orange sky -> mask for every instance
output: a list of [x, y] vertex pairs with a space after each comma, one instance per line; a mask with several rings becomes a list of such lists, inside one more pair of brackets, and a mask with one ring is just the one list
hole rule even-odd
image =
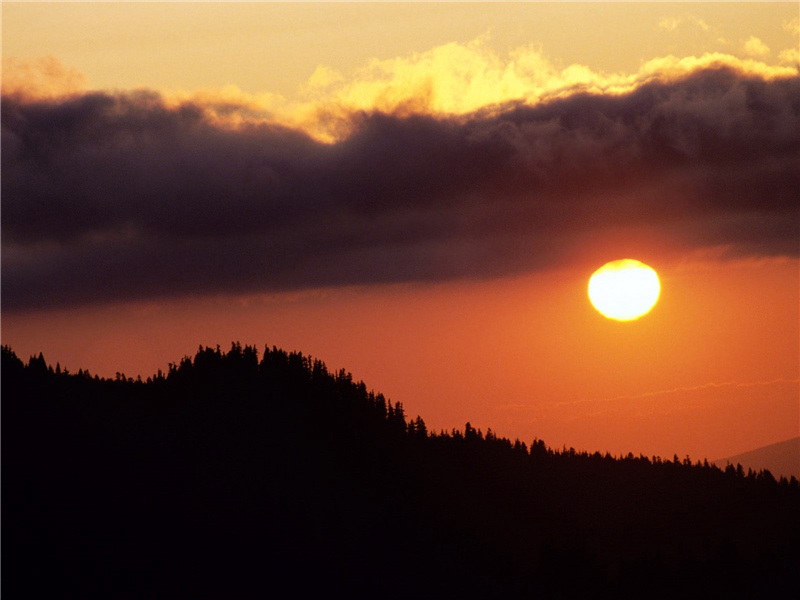
[[[605, 226], [592, 234], [593, 219], [557, 228], [569, 217], [554, 212], [548, 235], [530, 246], [531, 259], [515, 254], [529, 233], [503, 221], [494, 224], [512, 247], [474, 236], [471, 210], [480, 225], [495, 215], [466, 192], [454, 219], [453, 244], [446, 233], [418, 231], [416, 195], [399, 220], [423, 239], [420, 262], [441, 260], [446, 267], [418, 276], [369, 273], [356, 283], [346, 278], [329, 285], [314, 274], [296, 284], [254, 285], [250, 279], [231, 291], [160, 280], [145, 292], [104, 298], [76, 266], [118, 233], [126, 241], [148, 222], [111, 232], [87, 229], [88, 247], [71, 252], [76, 238], [25, 226], [26, 199], [13, 196], [29, 182], [22, 174], [3, 187], [3, 289], [2, 340], [23, 357], [42, 350], [49, 361], [102, 374], [148, 375], [206, 344], [228, 346], [231, 341], [296, 349], [348, 370], [436, 428], [463, 427], [465, 422], [528, 442], [536, 435], [553, 446], [715, 459], [794, 437], [800, 432], [800, 264], [797, 249], [769, 248], [769, 228], [791, 229], [779, 207], [751, 230], [738, 221], [687, 212], [701, 221], [683, 231], [683, 221], [658, 222], [660, 207], [674, 196], [677, 207], [714, 202], [687, 192], [696, 174], [688, 170], [673, 180], [670, 169], [652, 180], [646, 164], [618, 190], [597, 172], [598, 189], [577, 190], [581, 197], [618, 206], [654, 196], [640, 218], [655, 218], [654, 230]], [[203, 121], [233, 136], [247, 126], [280, 123], [336, 150], [366, 129], [355, 115], [379, 109], [399, 121], [411, 114], [434, 118], [434, 123], [468, 123], [479, 110], [503, 115], [508, 102], [521, 102], [534, 111], [556, 98], [568, 102], [580, 92], [616, 99], [653, 82], [678, 82], [702, 69], [723, 68], [765, 82], [798, 78], [797, 3], [491, 4], [265, 4], [3, 3], [3, 92], [24, 107], [42, 98], [65, 103], [91, 90], [158, 90], [166, 112], [199, 106]], [[607, 261], [627, 257], [644, 260], [659, 272], [663, 292], [652, 313], [626, 324], [604, 319], [590, 306], [585, 288], [592, 272]], [[45, 260], [64, 258], [69, 279], [40, 308], [25, 307], [19, 281], [48, 284]], [[99, 203], [84, 211], [77, 196], [65, 221], [96, 218]], [[511, 252], [519, 267], [493, 269], [495, 252]], [[512, 209], [520, 193], [507, 179], [489, 182], [512, 198]], [[708, 225], [720, 225], [718, 245], [702, 238]], [[724, 206], [746, 205], [747, 184], [741, 186], [742, 197], [725, 198]], [[446, 213], [459, 189], [433, 208]], [[380, 269], [348, 247], [363, 269]], [[475, 270], [447, 267], [475, 259]], [[742, 168], [713, 174], [734, 179]], [[467, 232], [486, 246], [469, 247]], [[730, 247], [739, 231], [744, 250]], [[128, 184], [101, 179], [95, 187]], [[366, 231], [387, 232], [368, 221]], [[538, 146], [524, 156], [534, 162]]]
[[637, 453], [717, 458], [796, 436], [800, 419], [798, 404], [798, 296], [798, 261], [774, 260], [666, 265], [661, 269], [662, 295], [652, 312], [638, 321], [622, 323], [605, 319], [590, 306], [584, 287], [591, 271], [567, 270], [485, 282], [333, 289], [266, 296], [230, 297], [140, 303], [3, 315], [3, 340], [23, 356], [39, 351], [73, 369], [82, 366], [109, 377], [122, 368], [128, 374], [150, 374], [205, 344], [227, 346], [231, 340], [296, 349], [324, 359], [332, 368], [344, 367], [436, 428], [462, 427], [465, 422], [528, 441], [537, 435], [552, 445]]

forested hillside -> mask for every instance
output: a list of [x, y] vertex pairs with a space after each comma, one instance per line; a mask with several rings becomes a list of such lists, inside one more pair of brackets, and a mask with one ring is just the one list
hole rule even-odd
[[205, 347], [149, 380], [105, 379], [47, 364], [41, 354], [24, 363], [7, 347], [2, 352], [2, 590], [7, 598], [279, 598], [292, 597], [401, 598], [700, 597], [770, 597], [796, 585], [800, 553], [800, 488], [796, 479], [776, 481], [769, 472], [752, 473], [692, 463], [687, 457], [615, 457], [549, 449], [543, 441], [511, 441], [466, 425], [464, 429], [437, 433], [343, 371], [330, 373], [322, 362], [274, 348], [262, 352], [234, 343], [229, 351]]

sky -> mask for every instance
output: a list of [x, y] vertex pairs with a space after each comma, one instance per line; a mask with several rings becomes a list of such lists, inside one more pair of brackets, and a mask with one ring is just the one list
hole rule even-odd
[[[26, 3], [2, 2], [2, 341], [24, 358], [41, 350], [49, 361], [106, 375], [148, 376], [204, 345], [243, 343], [298, 350], [350, 371], [437, 430], [472, 425], [504, 436], [593, 451], [717, 459], [797, 436], [800, 430], [800, 60], [797, 3]], [[602, 263], [630, 257], [654, 267], [662, 281], [659, 302], [645, 318], [623, 323], [603, 318], [588, 302], [587, 279]]]

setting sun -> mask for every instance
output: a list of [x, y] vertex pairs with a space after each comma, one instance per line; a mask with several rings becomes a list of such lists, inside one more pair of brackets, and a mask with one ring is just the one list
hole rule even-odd
[[797, 1], [731, 2], [270, 2], [33, 2], [0, 0], [0, 395], [2, 399], [2, 590], [10, 598], [185, 598], [318, 597], [340, 588], [349, 600], [435, 596], [444, 598], [667, 597], [772, 598], [795, 582], [800, 561], [800, 134], [800, 23]]
[[634, 320], [649, 312], [655, 304], [659, 296], [660, 286], [657, 274], [652, 268], [639, 261], [631, 259], [622, 259], [606, 263], [591, 276], [588, 287], [588, 295], [595, 308], [607, 318], [622, 321]]

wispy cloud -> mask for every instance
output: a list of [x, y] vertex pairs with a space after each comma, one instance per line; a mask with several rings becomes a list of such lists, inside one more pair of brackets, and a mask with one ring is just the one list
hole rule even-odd
[[659, 390], [649, 391], [636, 394], [623, 395], [605, 398], [596, 398], [554, 402], [548, 403], [548, 406], [557, 407], [598, 404], [611, 404], [622, 401], [635, 400], [645, 400], [658, 399], [666, 396], [708, 390], [742, 388], [767, 387], [783, 384], [800, 384], [800, 379], [778, 378], [773, 380], [740, 382], [739, 381], [711, 382], [694, 386], [683, 386]]
[[709, 31], [711, 28], [704, 20], [694, 15], [682, 15], [684, 16], [672, 17], [665, 17], [660, 20], [658, 24], [658, 29], [671, 32], [676, 30], [681, 27], [690, 27], [702, 30], [703, 31]]
[[86, 91], [87, 81], [86, 76], [76, 69], [65, 65], [54, 56], [45, 56], [31, 59], [2, 58], [2, 94], [12, 94], [24, 97], [37, 98], [55, 98], [69, 96]]
[[767, 56], [770, 52], [770, 48], [758, 38], [754, 36], [750, 36], [744, 43], [744, 50], [747, 55], [761, 58]]

